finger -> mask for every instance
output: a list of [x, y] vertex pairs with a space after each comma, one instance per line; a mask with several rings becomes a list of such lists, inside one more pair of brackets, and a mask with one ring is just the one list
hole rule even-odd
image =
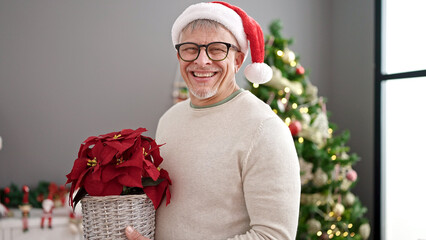
[[127, 226], [129, 227], [126, 227], [125, 232], [126, 235], [129, 240], [149, 240], [149, 239], [143, 236], [132, 227], [131, 226]]

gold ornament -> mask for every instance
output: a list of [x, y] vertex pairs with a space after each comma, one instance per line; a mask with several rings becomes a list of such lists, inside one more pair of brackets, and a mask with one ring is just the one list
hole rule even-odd
[[359, 232], [361, 236], [364, 240], [369, 238], [368, 237], [370, 236], [371, 228], [369, 224], [367, 223], [362, 224], [359, 228]]
[[343, 201], [346, 205], [352, 206], [354, 203], [356, 198], [354, 194], [350, 192], [349, 192], [344, 196]]
[[320, 187], [326, 184], [328, 180], [328, 177], [326, 173], [320, 168], [318, 168], [315, 172], [314, 174], [313, 183], [316, 187]]
[[317, 220], [312, 218], [307, 221], [308, 229], [308, 233], [311, 234], [312, 234], [316, 233], [321, 230], [321, 223]]
[[336, 216], [341, 216], [343, 213], [345, 209], [345, 207], [340, 203], [336, 203], [334, 207], [333, 208], [333, 212], [334, 212]]

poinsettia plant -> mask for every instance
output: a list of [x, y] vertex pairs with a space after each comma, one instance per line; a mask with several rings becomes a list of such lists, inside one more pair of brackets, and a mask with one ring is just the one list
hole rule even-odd
[[[140, 194], [145, 193], [152, 201], [156, 210], [161, 203], [164, 196], [166, 196], [166, 204], [169, 204], [171, 196], [169, 186], [172, 182], [167, 171], [159, 167], [163, 160], [160, 154], [159, 146], [154, 139], [142, 135], [143, 132], [148, 131], [144, 128], [139, 128], [135, 130], [129, 129], [124, 129], [118, 132], [113, 132], [103, 135], [89, 137], [81, 144], [77, 159], [75, 161], [71, 172], [67, 175], [67, 184], [71, 182], [70, 195], [70, 202], [74, 207], [85, 195], [96, 196], [123, 195], [130, 194]], [[78, 190], [74, 197], [73, 193]]]

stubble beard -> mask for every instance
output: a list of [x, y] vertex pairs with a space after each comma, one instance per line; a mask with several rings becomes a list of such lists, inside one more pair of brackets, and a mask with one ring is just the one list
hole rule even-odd
[[203, 88], [195, 89], [191, 87], [190, 86], [189, 90], [193, 96], [200, 100], [204, 100], [214, 96], [217, 93], [218, 89], [217, 87], [210, 88], [206, 89]]

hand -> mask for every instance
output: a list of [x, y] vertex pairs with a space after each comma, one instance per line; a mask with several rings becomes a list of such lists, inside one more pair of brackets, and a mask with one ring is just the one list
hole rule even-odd
[[126, 236], [128, 239], [129, 240], [151, 240], [141, 235], [138, 231], [134, 230], [134, 228], [130, 226], [128, 226], [127, 228], [126, 226], [125, 232]]

